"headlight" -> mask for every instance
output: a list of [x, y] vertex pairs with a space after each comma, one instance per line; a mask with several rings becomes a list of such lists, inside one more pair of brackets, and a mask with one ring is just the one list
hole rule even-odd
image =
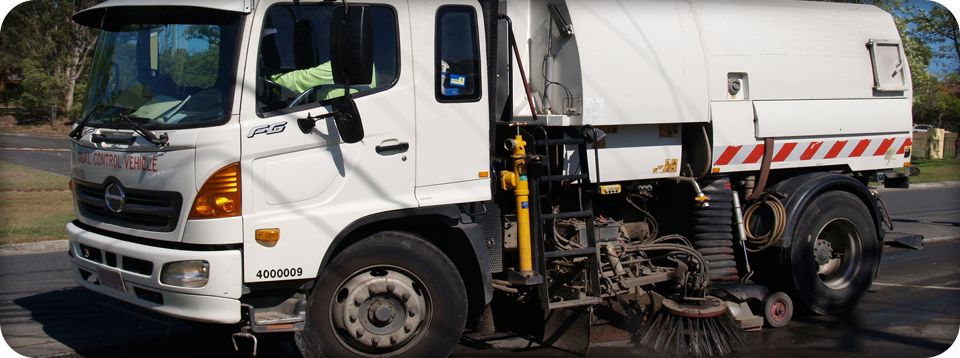
[[190, 261], [184, 261], [168, 263], [164, 265], [161, 274], [161, 282], [170, 285], [186, 287], [203, 287], [208, 282], [209, 274], [209, 263], [205, 261], [195, 260]]

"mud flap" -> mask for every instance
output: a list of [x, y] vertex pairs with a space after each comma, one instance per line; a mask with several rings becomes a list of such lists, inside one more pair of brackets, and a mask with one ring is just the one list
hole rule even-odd
[[589, 306], [583, 306], [574, 308], [556, 309], [547, 311], [544, 328], [543, 343], [554, 348], [562, 350], [583, 356], [587, 355], [589, 350], [593, 309]]

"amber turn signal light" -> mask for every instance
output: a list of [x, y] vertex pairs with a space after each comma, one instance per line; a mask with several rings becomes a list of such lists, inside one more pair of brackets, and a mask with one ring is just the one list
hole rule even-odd
[[274, 247], [278, 243], [279, 239], [280, 230], [276, 228], [272, 229], [260, 229], [256, 230], [255, 235], [256, 241], [260, 244], [267, 247]]
[[188, 219], [202, 219], [232, 217], [241, 215], [240, 180], [240, 170], [239, 163], [233, 163], [221, 169], [208, 178], [200, 190], [194, 202]]

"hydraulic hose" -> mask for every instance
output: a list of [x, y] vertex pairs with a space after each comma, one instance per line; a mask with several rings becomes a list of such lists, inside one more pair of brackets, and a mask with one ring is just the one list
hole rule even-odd
[[[786, 226], [786, 214], [784, 206], [776, 197], [768, 196], [766, 200], [757, 201], [745, 210], [743, 220], [746, 224], [745, 231], [747, 238], [747, 250], [750, 252], [759, 252], [764, 250], [778, 242], [785, 230]], [[751, 219], [758, 209], [765, 206], [769, 208], [773, 216], [773, 228], [764, 235], [757, 236], [752, 233], [749, 224]]]

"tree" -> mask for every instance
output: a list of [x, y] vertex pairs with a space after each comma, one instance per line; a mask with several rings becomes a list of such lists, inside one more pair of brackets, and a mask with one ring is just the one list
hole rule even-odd
[[95, 5], [103, 0], [34, 0], [18, 4], [6, 17], [0, 30], [0, 51], [4, 54], [0, 59], [0, 66], [19, 72], [22, 76], [23, 93], [20, 98], [20, 105], [31, 112], [43, 109], [50, 111], [49, 124], [55, 127], [59, 114], [76, 113], [75, 104], [83, 101], [76, 101], [76, 89], [88, 73], [88, 61], [96, 43], [97, 31], [74, 23], [71, 19], [73, 12]]
[[945, 76], [944, 81], [933, 77], [920, 85], [915, 86], [914, 91], [915, 104], [913, 109], [914, 115], [914, 120], [919, 123], [927, 123], [936, 125], [937, 127], [944, 128], [945, 123], [960, 121], [960, 87], [960, 76], [954, 73]]
[[955, 122], [960, 121], [960, 65], [960, 31], [955, 17], [946, 8], [934, 3], [928, 12], [916, 6], [910, 6], [905, 9], [904, 16], [910, 24], [908, 31], [909, 37], [912, 41], [924, 44], [927, 49], [925, 68], [935, 59], [939, 65], [934, 67], [935, 73], [926, 72], [919, 75], [914, 74], [914, 118], [916, 122], [933, 124], [942, 128], [945, 122]]
[[928, 12], [916, 6], [911, 6], [906, 9], [906, 17], [913, 27], [910, 31], [911, 36], [931, 47], [934, 58], [940, 59], [951, 67], [948, 71], [960, 75], [960, 65], [957, 61], [960, 57], [960, 32], [956, 19], [950, 11], [944, 7], [935, 4]]

